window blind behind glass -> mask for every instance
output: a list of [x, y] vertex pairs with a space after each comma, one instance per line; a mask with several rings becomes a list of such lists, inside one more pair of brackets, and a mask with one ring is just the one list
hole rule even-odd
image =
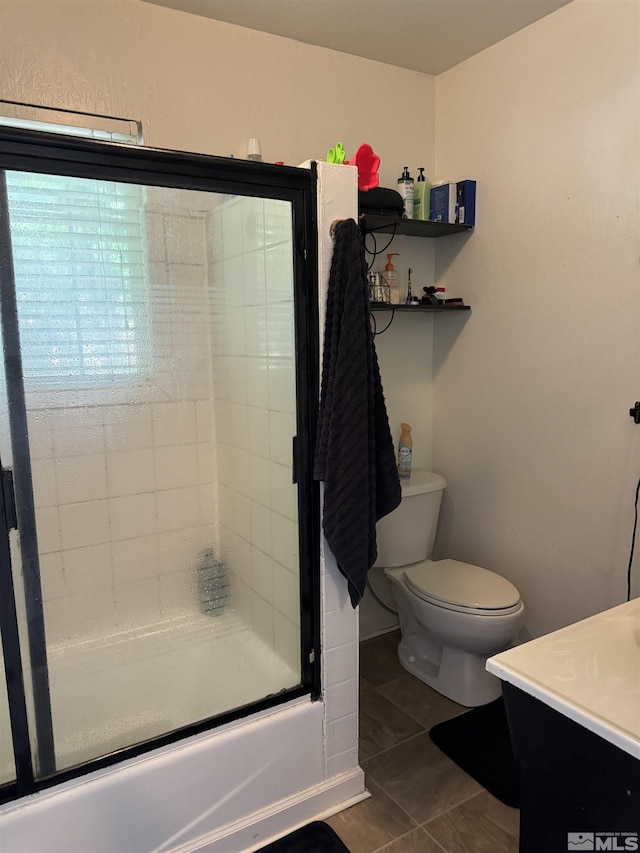
[[143, 206], [143, 188], [135, 185], [52, 175], [6, 172], [19, 320], [25, 380], [30, 387], [72, 387], [106, 379], [126, 378], [138, 374], [141, 368], [146, 294], [141, 213]]

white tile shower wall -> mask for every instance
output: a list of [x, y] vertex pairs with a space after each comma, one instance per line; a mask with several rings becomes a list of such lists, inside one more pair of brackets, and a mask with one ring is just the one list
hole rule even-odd
[[234, 588], [241, 618], [296, 671], [299, 665], [299, 589], [297, 507], [296, 490], [291, 481], [292, 438], [295, 433], [295, 385], [291, 211], [289, 203], [255, 198], [237, 198], [226, 201], [212, 216], [207, 232], [208, 242], [210, 311], [217, 320], [219, 335], [214, 366], [221, 517], [220, 539], [234, 569]]
[[[346, 581], [339, 571], [335, 560], [323, 537], [321, 549], [322, 645], [322, 680], [325, 706], [324, 729], [325, 774], [328, 779], [336, 774], [352, 771], [358, 766], [357, 744], [358, 732], [358, 611], [351, 607]], [[318, 163], [318, 228], [321, 236], [318, 274], [320, 285], [319, 303], [320, 329], [324, 330], [324, 315], [333, 247], [332, 242], [321, 237], [329, 234], [330, 223], [335, 219], [357, 217], [357, 173], [355, 169]]]
[[145, 213], [150, 310], [144, 320], [152, 330], [144, 358], [146, 372], [135, 385], [94, 386], [92, 391], [43, 392], [32, 388], [29, 394], [29, 423], [46, 627], [49, 642], [113, 631], [174, 615], [195, 607], [195, 568], [200, 549], [215, 544], [218, 535], [217, 500], [215, 485], [215, 426], [212, 414], [211, 369], [206, 286], [205, 215], [211, 208], [211, 198], [201, 193], [189, 194], [190, 207], [177, 206], [175, 193], [149, 190]]
[[322, 679], [325, 707], [325, 738], [324, 742], [326, 778], [352, 770], [358, 766], [357, 744], [358, 740], [358, 611], [352, 609], [345, 579], [339, 571], [335, 560], [323, 538], [321, 553], [321, 592], [323, 604], [322, 641]]

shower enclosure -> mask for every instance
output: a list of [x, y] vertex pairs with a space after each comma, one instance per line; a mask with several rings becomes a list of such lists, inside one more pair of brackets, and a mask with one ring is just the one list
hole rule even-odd
[[298, 696], [319, 694], [318, 591], [318, 493], [311, 479], [311, 441], [318, 390], [314, 171], [78, 140], [4, 128], [0, 133], [0, 303], [4, 364], [0, 385], [0, 622], [4, 671], [0, 691], [0, 798], [6, 800]]

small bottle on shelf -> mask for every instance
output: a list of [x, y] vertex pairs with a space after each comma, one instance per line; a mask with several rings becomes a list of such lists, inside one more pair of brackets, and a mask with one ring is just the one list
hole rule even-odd
[[392, 252], [387, 254], [388, 261], [385, 267], [384, 276], [389, 287], [390, 293], [390, 303], [397, 306], [400, 302], [398, 275], [392, 262], [392, 256], [398, 256], [399, 253]]

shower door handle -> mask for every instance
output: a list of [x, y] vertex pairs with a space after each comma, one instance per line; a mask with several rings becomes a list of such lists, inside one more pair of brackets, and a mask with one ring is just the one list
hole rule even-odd
[[6, 527], [8, 531], [18, 528], [15, 497], [13, 473], [12, 469], [8, 468], [2, 468], [0, 474], [2, 509], [5, 519]]
[[298, 480], [298, 437], [293, 435], [292, 442], [292, 484], [297, 484]]

